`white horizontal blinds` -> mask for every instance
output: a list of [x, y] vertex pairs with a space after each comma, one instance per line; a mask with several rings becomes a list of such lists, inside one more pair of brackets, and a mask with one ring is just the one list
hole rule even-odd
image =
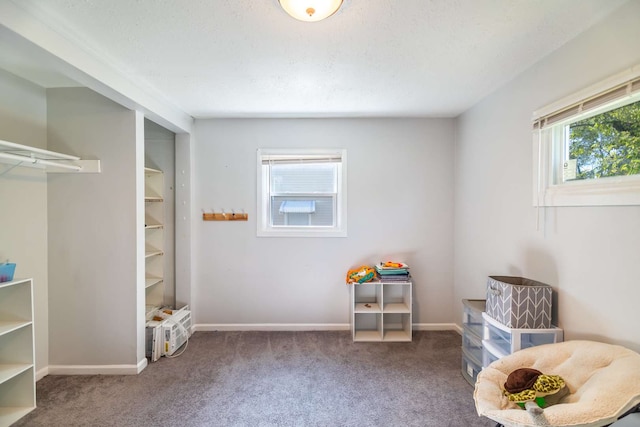
[[336, 153], [337, 154], [299, 155], [276, 155], [270, 154], [262, 155], [262, 164], [268, 164], [272, 165], [277, 164], [293, 164], [316, 163], [342, 163], [342, 158], [340, 154]]
[[304, 193], [308, 194], [321, 193], [336, 193], [337, 189], [336, 170], [336, 163], [298, 163], [294, 164], [286, 163], [284, 164], [271, 164], [271, 191], [273, 194], [294, 193]]
[[625, 97], [640, 93], [640, 76], [626, 82], [572, 104], [561, 107], [555, 111], [539, 117], [534, 117], [533, 129], [543, 129], [575, 116], [589, 112], [608, 104], [622, 99]]
[[[338, 193], [338, 174], [342, 159], [340, 155], [335, 153], [325, 154], [293, 155], [263, 155], [261, 160], [263, 167], [269, 169], [270, 212], [272, 226], [305, 226], [318, 227], [335, 226], [337, 193]], [[304, 204], [312, 204], [315, 208], [310, 212], [295, 211], [287, 208], [287, 205]]]

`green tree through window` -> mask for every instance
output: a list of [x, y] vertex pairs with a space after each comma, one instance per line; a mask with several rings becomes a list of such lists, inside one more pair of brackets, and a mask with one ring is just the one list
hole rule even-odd
[[640, 101], [582, 120], [569, 124], [569, 159], [577, 159], [576, 179], [590, 179], [616, 176], [640, 174]]

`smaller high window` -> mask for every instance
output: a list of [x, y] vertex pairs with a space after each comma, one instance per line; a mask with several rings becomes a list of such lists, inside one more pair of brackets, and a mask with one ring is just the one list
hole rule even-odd
[[620, 176], [640, 175], [640, 101], [636, 101], [589, 117], [573, 121], [564, 126], [564, 147], [563, 180], [584, 180]]
[[259, 149], [257, 154], [258, 170], [257, 174], [258, 210], [257, 236], [289, 236], [302, 237], [309, 236], [332, 237], [346, 237], [346, 150], [340, 149], [327, 150], [313, 149]]
[[614, 77], [609, 80], [544, 109], [542, 113], [534, 113], [534, 204], [540, 206], [636, 205], [640, 205], [640, 66], [630, 71]]

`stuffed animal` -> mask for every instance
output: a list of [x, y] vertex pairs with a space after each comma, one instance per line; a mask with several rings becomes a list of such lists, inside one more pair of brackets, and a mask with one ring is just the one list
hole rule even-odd
[[565, 387], [565, 382], [560, 376], [554, 375], [547, 375], [535, 369], [529, 368], [520, 368], [512, 372], [508, 377], [504, 385], [504, 395], [511, 401], [516, 403], [528, 411], [533, 414], [539, 414], [543, 412], [543, 409], [547, 404], [545, 396], [556, 394]]
[[374, 269], [368, 266], [364, 265], [354, 269], [349, 270], [347, 274], [346, 281], [348, 283], [362, 283], [370, 281], [374, 279], [376, 274]]

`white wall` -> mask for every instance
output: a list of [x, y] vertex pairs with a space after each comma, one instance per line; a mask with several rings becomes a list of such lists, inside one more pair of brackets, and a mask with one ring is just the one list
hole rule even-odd
[[[260, 324], [319, 325], [326, 327], [346, 327], [349, 322], [349, 288], [345, 283], [346, 270], [365, 263], [370, 264], [386, 259], [406, 261], [410, 264], [415, 284], [414, 323], [452, 323], [459, 313], [452, 313], [452, 284], [453, 120], [445, 119], [234, 119], [228, 120], [196, 120], [194, 136], [194, 272], [192, 296], [196, 324], [220, 327], [231, 324], [255, 326]], [[256, 149], [280, 147], [345, 147], [348, 155], [348, 238], [292, 238], [256, 237]], [[250, 215], [247, 222], [202, 222], [202, 211], [244, 209]]]
[[540, 232], [536, 231], [536, 210], [532, 205], [532, 152], [531, 119], [533, 111], [624, 69], [640, 63], [640, 53], [637, 42], [640, 38], [640, 2], [633, 0], [599, 24], [556, 51], [460, 117], [457, 129], [455, 189], [455, 280], [454, 309], [461, 310], [461, 298], [482, 298], [485, 294], [486, 276], [491, 275], [520, 275], [551, 284], [557, 292], [555, 319], [564, 330], [566, 339], [592, 339], [621, 344], [640, 351], [639, 279], [640, 275], [640, 207], [574, 207], [548, 208], [543, 211], [544, 224]]
[[138, 296], [143, 280], [143, 234], [142, 169], [143, 139], [142, 116], [119, 105], [88, 89], [82, 88], [48, 89], [48, 141], [50, 149], [101, 161], [102, 174], [58, 174], [49, 176], [48, 187], [50, 319], [50, 364], [59, 372], [76, 365], [91, 365], [106, 371], [113, 369], [134, 370], [137, 364], [144, 362], [143, 326], [139, 318], [144, 304]]
[[[47, 251], [47, 176], [42, 170], [20, 167], [7, 172], [8, 165], [0, 164], [0, 234], [0, 262], [8, 260], [17, 264], [15, 278], [33, 277], [34, 301], [36, 362], [36, 372], [44, 369], [48, 364], [48, 304]], [[46, 95], [44, 89], [19, 78], [0, 69], [0, 139], [40, 148], [47, 148], [46, 139]]]

